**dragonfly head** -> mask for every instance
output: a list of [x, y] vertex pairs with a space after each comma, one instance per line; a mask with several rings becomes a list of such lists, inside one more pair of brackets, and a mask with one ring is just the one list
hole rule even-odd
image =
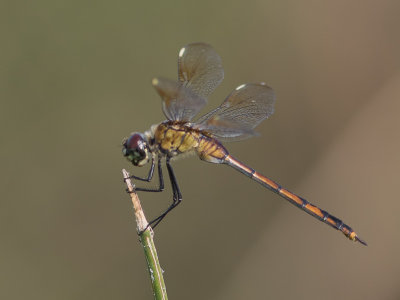
[[138, 166], [142, 166], [149, 162], [149, 150], [148, 145], [145, 138], [143, 134], [139, 133], [133, 133], [130, 137], [123, 142], [123, 146], [122, 153], [133, 165]]

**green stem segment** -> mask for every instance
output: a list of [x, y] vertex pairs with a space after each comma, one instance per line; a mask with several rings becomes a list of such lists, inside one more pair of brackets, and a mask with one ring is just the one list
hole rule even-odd
[[157, 300], [162, 300], [160, 299], [166, 300], [168, 299], [165, 285], [163, 275], [163, 271], [160, 265], [157, 253], [154, 243], [152, 230], [148, 229], [140, 235], [140, 241], [142, 245], [144, 250], [148, 268], [153, 290], [154, 298]]
[[139, 234], [141, 244], [144, 250], [146, 260], [152, 285], [153, 293], [155, 300], [166, 300], [168, 299], [165, 285], [163, 277], [163, 271], [161, 268], [153, 238], [154, 234], [151, 227], [147, 227], [148, 223], [145, 216], [142, 208], [137, 194], [136, 194], [134, 186], [131, 181], [129, 173], [125, 170], [122, 170], [124, 177], [126, 183], [131, 197], [134, 209], [137, 226], [137, 232], [141, 234]]

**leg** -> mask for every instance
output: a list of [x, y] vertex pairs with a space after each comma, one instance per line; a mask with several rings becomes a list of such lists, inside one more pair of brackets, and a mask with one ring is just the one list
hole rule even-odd
[[[147, 178], [143, 178], [133, 175], [130, 176], [131, 179], [135, 179], [137, 180], [149, 182], [151, 181], [153, 177], [155, 164], [154, 162], [154, 158], [152, 158], [151, 167], [147, 176]], [[125, 182], [125, 179], [124, 180]]]
[[[164, 190], [164, 182], [161, 164], [161, 160], [159, 158], [157, 164], [158, 164], [158, 168], [159, 184], [158, 188], [146, 188], [136, 187], [135, 189], [136, 191], [153, 192], [160, 192]], [[131, 176], [131, 178], [133, 178], [144, 181], [150, 182], [153, 176], [154, 170], [154, 159], [152, 162], [152, 166], [150, 170], [149, 174], [147, 178], [140, 178], [135, 176]]]
[[168, 207], [166, 211], [156, 218], [150, 222], [149, 221], [149, 226], [152, 226], [153, 229], [158, 225], [167, 214], [179, 204], [180, 204], [182, 200], [182, 196], [175, 176], [171, 165], [170, 164], [170, 159], [168, 156], [166, 159], [166, 163], [169, 176], [173, 192], [173, 200], [172, 204]]

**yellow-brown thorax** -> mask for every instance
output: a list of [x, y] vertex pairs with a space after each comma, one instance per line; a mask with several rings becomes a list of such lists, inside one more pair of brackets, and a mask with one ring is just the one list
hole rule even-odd
[[160, 152], [169, 156], [175, 156], [184, 153], [188, 153], [194, 151], [198, 154], [201, 159], [209, 162], [218, 163], [222, 163], [224, 159], [228, 154], [228, 153], [224, 146], [206, 132], [192, 128], [190, 123], [179, 121], [166, 121], [157, 126], [154, 132], [154, 136], [155, 144], [157, 145]]

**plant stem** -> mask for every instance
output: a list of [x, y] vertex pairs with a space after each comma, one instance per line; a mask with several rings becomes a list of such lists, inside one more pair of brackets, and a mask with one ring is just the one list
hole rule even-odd
[[148, 268], [153, 291], [154, 299], [159, 300], [166, 300], [168, 299], [165, 285], [163, 277], [163, 270], [161, 269], [156, 249], [153, 238], [154, 237], [154, 233], [150, 226], [148, 226], [148, 222], [145, 216], [142, 208], [137, 194], [134, 186], [131, 181], [129, 173], [123, 168], [122, 172], [130, 194], [132, 201], [134, 209], [137, 226], [137, 231], [139, 235], [141, 244], [144, 250], [146, 260]]

